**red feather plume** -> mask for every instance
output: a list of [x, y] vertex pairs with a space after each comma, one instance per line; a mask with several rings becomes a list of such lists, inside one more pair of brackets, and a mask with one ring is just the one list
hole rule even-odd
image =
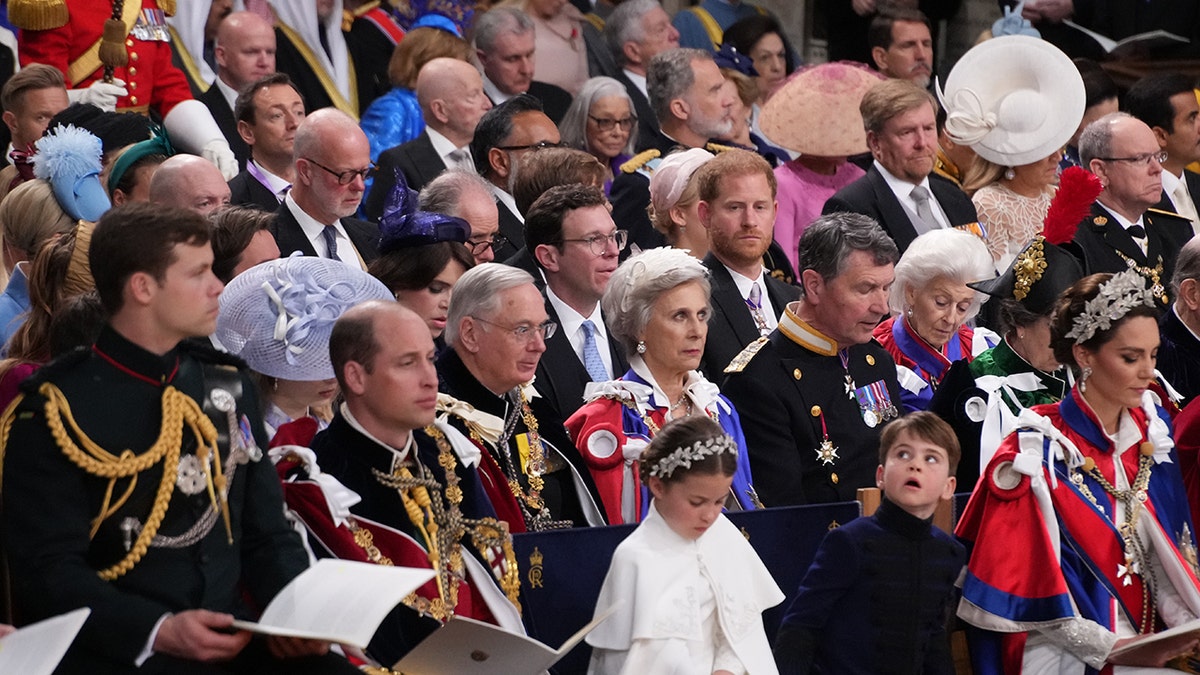
[[1060, 174], [1058, 189], [1050, 204], [1041, 235], [1047, 242], [1057, 245], [1064, 244], [1073, 240], [1078, 225], [1090, 212], [1091, 206], [1103, 189], [1099, 179], [1092, 173], [1081, 167], [1069, 167]]

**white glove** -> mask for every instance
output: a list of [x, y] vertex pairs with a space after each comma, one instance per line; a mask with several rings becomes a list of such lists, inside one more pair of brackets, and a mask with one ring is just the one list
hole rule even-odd
[[69, 99], [72, 103], [85, 103], [94, 105], [107, 112], [114, 112], [119, 98], [128, 95], [124, 81], [114, 78], [110, 84], [99, 79], [88, 87], [83, 89], [71, 89], [67, 91]]
[[238, 174], [237, 164], [226, 140], [208, 108], [201, 102], [194, 100], [185, 100], [176, 104], [164, 118], [163, 123], [171, 142], [177, 149], [203, 157], [213, 162], [229, 180]]
[[231, 180], [239, 174], [239, 165], [235, 156], [228, 143], [223, 139], [219, 139], [208, 142], [201, 151], [201, 156], [211, 162], [220, 170], [226, 181]]

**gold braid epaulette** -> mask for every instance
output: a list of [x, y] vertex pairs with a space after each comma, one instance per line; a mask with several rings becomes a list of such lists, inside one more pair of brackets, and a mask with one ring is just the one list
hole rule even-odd
[[[136, 540], [125, 557], [115, 565], [97, 572], [101, 579], [112, 581], [129, 572], [144, 556], [166, 513], [175, 486], [185, 423], [190, 428], [198, 443], [198, 456], [212, 451], [217, 467], [221, 463], [215, 447], [217, 431], [195, 400], [171, 386], [164, 387], [162, 398], [162, 423], [159, 437], [147, 451], [138, 455], [127, 449], [118, 456], [108, 452], [94, 443], [75, 422], [65, 395], [53, 383], [45, 382], [37, 390], [45, 399], [46, 424], [57, 445], [71, 462], [92, 476], [109, 479], [103, 505], [92, 525], [90, 536], [94, 537], [102, 522], [121, 508], [135, 488], [138, 474], [162, 462], [163, 471], [153, 506]], [[6, 442], [15, 404], [6, 412], [0, 431], [0, 443]], [[113, 505], [112, 496], [116, 482], [126, 477], [131, 481], [123, 494]], [[228, 505], [222, 494], [221, 506], [228, 515]]]

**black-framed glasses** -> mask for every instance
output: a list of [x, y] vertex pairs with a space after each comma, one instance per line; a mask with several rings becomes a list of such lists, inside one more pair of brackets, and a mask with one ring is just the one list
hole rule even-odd
[[617, 125], [623, 130], [630, 130], [637, 124], [638, 120], [637, 116], [632, 116], [621, 119], [605, 118], [599, 118], [589, 114], [588, 118], [594, 122], [601, 131], [610, 131]]
[[363, 169], [357, 170], [348, 170], [339, 172], [329, 168], [309, 158], [304, 158], [309, 162], [317, 166], [337, 178], [338, 184], [344, 186], [350, 184], [356, 176], [365, 180], [374, 174], [375, 168], [374, 163]]
[[468, 240], [465, 244], [469, 249], [473, 255], [479, 255], [489, 248], [494, 252], [503, 247], [509, 241], [507, 237], [501, 234], [496, 234], [490, 239], [478, 241]]
[[539, 150], [550, 148], [562, 148], [567, 146], [563, 142], [542, 141], [536, 143], [523, 145], [503, 146], [496, 146], [497, 149], [506, 151]]
[[616, 230], [609, 235], [599, 234], [594, 234], [585, 238], [571, 239], [563, 239], [561, 243], [582, 243], [586, 244], [594, 255], [599, 256], [603, 256], [608, 250], [608, 246], [609, 242], [615, 242], [618, 253], [624, 249], [628, 240], [628, 230]]
[[1118, 162], [1127, 162], [1136, 166], [1148, 166], [1152, 160], [1156, 160], [1160, 165], [1166, 163], [1169, 154], [1165, 151], [1159, 151], [1150, 153], [1142, 153], [1127, 157], [1102, 157], [1096, 158], [1103, 161]]
[[526, 324], [520, 324], [515, 326], [511, 326], [490, 321], [473, 315], [472, 318], [486, 324], [500, 328], [510, 333], [522, 342], [529, 342], [533, 340], [535, 336], [540, 335], [543, 340], [548, 340], [556, 333], [558, 324], [548, 320], [538, 325], [534, 326]]

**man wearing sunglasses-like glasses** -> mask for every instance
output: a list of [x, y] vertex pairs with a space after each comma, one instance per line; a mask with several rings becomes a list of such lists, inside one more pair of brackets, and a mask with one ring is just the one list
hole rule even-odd
[[332, 258], [363, 269], [378, 255], [377, 246], [379, 231], [376, 225], [351, 217], [358, 209], [364, 190], [364, 181], [373, 171], [368, 140], [355, 121], [346, 114], [329, 107], [310, 114], [297, 129], [294, 142], [295, 162], [295, 181], [277, 214], [276, 237], [282, 257], [301, 250], [302, 254]]

